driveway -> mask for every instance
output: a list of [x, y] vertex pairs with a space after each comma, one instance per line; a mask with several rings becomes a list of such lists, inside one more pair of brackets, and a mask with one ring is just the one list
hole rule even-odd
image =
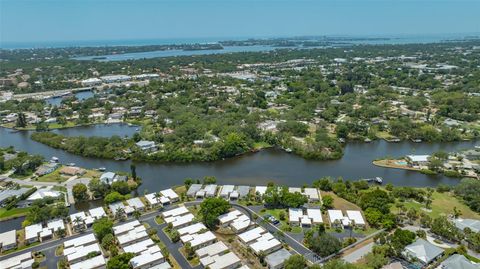
[[358, 249], [347, 255], [342, 258], [343, 260], [349, 263], [354, 263], [361, 259], [367, 254], [371, 252], [374, 245], [374, 243], [372, 242]]

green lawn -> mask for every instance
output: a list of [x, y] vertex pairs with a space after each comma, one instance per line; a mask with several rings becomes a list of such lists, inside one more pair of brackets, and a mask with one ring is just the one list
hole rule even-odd
[[265, 142], [256, 142], [253, 144], [253, 148], [255, 149], [259, 149], [271, 147], [271, 145]]
[[27, 214], [29, 210], [29, 208], [12, 208], [14, 209], [7, 210], [4, 208], [0, 208], [0, 220], [5, 220], [17, 217], [23, 216]]
[[68, 178], [69, 177], [62, 176], [60, 173], [61, 166], [55, 170], [55, 171], [51, 173], [37, 178], [35, 181], [44, 182], [63, 182], [67, 180]]
[[[434, 218], [443, 215], [448, 215], [453, 213], [453, 208], [455, 207], [462, 212], [461, 218], [469, 218], [478, 219], [480, 218], [480, 214], [473, 211], [466, 205], [459, 200], [450, 193], [444, 193], [434, 192], [432, 196], [433, 201], [431, 207], [431, 212], [427, 212], [421, 208], [425, 208], [425, 205], [412, 201], [408, 201], [404, 203], [407, 209], [411, 208], [415, 208], [419, 212], [424, 212]], [[398, 209], [392, 204], [392, 212], [398, 212]]]

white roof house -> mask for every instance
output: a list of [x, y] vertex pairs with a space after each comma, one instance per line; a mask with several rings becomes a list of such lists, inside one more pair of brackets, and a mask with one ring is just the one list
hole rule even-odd
[[112, 213], [112, 214], [116, 214], [118, 208], [122, 208], [124, 210], [125, 214], [129, 215], [135, 211], [133, 207], [129, 206], [126, 206], [122, 203], [124, 202], [117, 202], [112, 204], [111, 205], [110, 203], [109, 208]]
[[126, 201], [128, 205], [137, 210], [143, 210], [145, 209], [145, 205], [143, 203], [140, 199], [141, 198], [136, 197], [134, 198], [129, 199]]
[[348, 226], [350, 223], [349, 219], [343, 215], [342, 211], [340, 210], [328, 210], [328, 214], [329, 218], [331, 224], [333, 224], [338, 220], [342, 226]]
[[177, 193], [171, 189], [166, 189], [159, 192], [163, 195], [162, 196], [167, 198], [171, 201], [174, 202], [179, 200], [179, 197]]
[[192, 240], [188, 241], [189, 242], [190, 242], [192, 249], [196, 249], [209, 245], [217, 240], [216, 236], [210, 231], [206, 231], [206, 232], [200, 234], [198, 233], [194, 235]]
[[263, 196], [266, 192], [267, 188], [267, 186], [256, 186], [255, 189], [255, 193], [257, 193]]
[[172, 227], [178, 229], [187, 225], [193, 222], [194, 218], [195, 218], [193, 214], [189, 213], [181, 216], [177, 216], [173, 217], [165, 218], [165, 222], [168, 223], [172, 223]]
[[147, 235], [146, 228], [142, 225], [134, 228], [134, 229], [120, 235], [117, 235], [117, 240], [122, 247], [127, 247], [125, 246], [131, 245], [149, 238], [148, 233]]
[[219, 241], [217, 242], [212, 244], [205, 247], [199, 249], [195, 251], [196, 254], [200, 259], [204, 257], [211, 256], [209, 257], [219, 254], [224, 253], [228, 251], [228, 247], [221, 241]]
[[216, 269], [221, 269], [234, 268], [238, 267], [241, 263], [241, 260], [232, 252], [228, 252], [228, 253], [221, 255], [217, 255], [205, 257], [200, 260], [200, 261], [205, 268]]
[[235, 210], [229, 212], [225, 214], [219, 216], [218, 218], [221, 225], [227, 225], [234, 221], [234, 220], [238, 218], [238, 216], [242, 215], [242, 213], [238, 210], [235, 209]]
[[5, 269], [30, 269], [32, 265], [34, 262], [34, 260], [31, 253], [27, 251], [27, 253], [22, 254], [3, 260], [0, 261], [0, 268]]
[[86, 212], [81, 211], [70, 215], [69, 217], [71, 222], [74, 223], [75, 223], [75, 222], [77, 218], [82, 222], [84, 222], [87, 217], [85, 213]]
[[305, 188], [304, 190], [304, 194], [308, 197], [310, 201], [318, 201], [320, 200], [320, 196], [318, 190], [315, 188]]
[[243, 243], [248, 245], [250, 243], [258, 238], [260, 238], [262, 234], [267, 233], [267, 231], [263, 228], [259, 226], [253, 229], [247, 231], [243, 233], [238, 235], [239, 238]]
[[231, 192], [232, 193], [234, 190], [235, 186], [233, 185], [224, 185], [221, 187], [220, 196], [220, 197], [225, 198], [229, 198]]
[[215, 184], [208, 184], [210, 185], [206, 185], [204, 189], [205, 193], [206, 198], [207, 197], [211, 197], [215, 196], [217, 188], [217, 185]]
[[114, 233], [116, 236], [121, 235], [130, 231], [136, 228], [141, 226], [144, 227], [138, 220], [135, 220], [130, 222], [115, 226], [113, 228]]
[[423, 163], [428, 162], [428, 160], [430, 157], [430, 155], [406, 155], [407, 159], [414, 163]]
[[16, 230], [12, 230], [0, 234], [0, 249], [4, 251], [7, 250], [11, 249], [17, 246], [16, 235]]
[[296, 224], [300, 224], [303, 226], [309, 226], [313, 224], [318, 224], [323, 222], [321, 211], [320, 209], [312, 209], [314, 208], [304, 210], [300, 208], [290, 208], [289, 211], [289, 219], [290, 223]]
[[91, 244], [97, 241], [93, 233], [92, 233], [90, 234], [89, 234], [69, 240], [64, 242], [64, 249], [67, 249], [73, 247], [77, 247]]
[[365, 221], [360, 211], [356, 210], [346, 210], [347, 216], [350, 220], [350, 222], [354, 221], [355, 225], [365, 225]]
[[63, 220], [61, 219], [55, 219], [57, 220], [52, 220], [47, 223], [48, 230], [49, 229], [50, 229], [54, 232], [58, 231], [59, 230], [65, 230], [65, 226]]
[[307, 214], [307, 216], [311, 219], [313, 224], [316, 224], [323, 223], [323, 221], [322, 214], [320, 209], [315, 209], [311, 208], [306, 210]]
[[67, 258], [68, 262], [72, 264], [73, 263], [81, 261], [89, 255], [89, 253], [96, 252], [102, 252], [98, 243], [94, 243], [90, 245], [86, 245], [70, 248], [64, 251], [64, 253]]
[[128, 246], [123, 247], [124, 252], [127, 253], [133, 253], [136, 255], [137, 255], [147, 250], [151, 247], [156, 245], [153, 241], [153, 240], [149, 238], [144, 240]]
[[299, 208], [289, 208], [289, 221], [290, 223], [294, 223], [298, 224], [303, 216], [303, 210]]
[[28, 201], [32, 201], [46, 198], [47, 197], [57, 198], [61, 196], [61, 193], [57, 191], [51, 189], [51, 186], [41, 189], [39, 189], [29, 196], [26, 200]]
[[200, 184], [191, 184], [187, 192], [187, 196], [192, 197], [196, 196], [196, 193], [202, 189], [202, 185]]
[[70, 265], [70, 269], [91, 269], [104, 268], [106, 264], [106, 262], [105, 258], [101, 255], [85, 260]]
[[265, 262], [267, 263], [268, 267], [273, 269], [282, 268], [284, 263], [292, 254], [288, 251], [283, 248], [279, 250], [272, 253], [265, 257]]
[[147, 250], [140, 255], [132, 258], [130, 261], [130, 265], [131, 265], [133, 269], [147, 268], [151, 268], [154, 266], [164, 263], [165, 259], [160, 251], [156, 252], [151, 252]]
[[257, 241], [249, 245], [249, 246], [257, 255], [261, 252], [268, 254], [276, 250], [280, 249], [282, 245], [280, 241], [275, 238], [269, 233], [265, 234], [263, 234], [262, 237], [257, 239]]
[[169, 217], [173, 217], [186, 214], [190, 212], [189, 211], [185, 206], [181, 206], [171, 210], [165, 211], [162, 214], [163, 217], [165, 218]]
[[161, 203], [160, 200], [160, 196], [157, 200], [156, 195], [155, 193], [148, 193], [150, 194], [146, 194], [145, 197], [149, 204], [153, 206], [156, 206], [160, 204]]
[[196, 223], [179, 229], [177, 230], [180, 236], [186, 235], [186, 234], [190, 235], [195, 234], [201, 231], [202, 230], [207, 230], [206, 226], [202, 223]]
[[105, 211], [103, 207], [99, 207], [91, 209], [89, 211], [90, 216], [94, 218], [95, 219], [99, 219], [107, 216]]
[[33, 242], [38, 241], [38, 238], [39, 234], [43, 229], [42, 225], [40, 224], [34, 224], [25, 227], [25, 240], [29, 242]]

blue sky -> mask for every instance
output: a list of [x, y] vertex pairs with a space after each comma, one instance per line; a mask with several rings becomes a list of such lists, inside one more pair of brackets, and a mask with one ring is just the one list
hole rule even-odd
[[145, 39], [254, 37], [314, 35], [386, 35], [409, 34], [466, 33], [480, 33], [480, 0], [332, 0], [204, 0], [116, 0], [0, 0], [0, 42], [41, 42], [60, 41]]

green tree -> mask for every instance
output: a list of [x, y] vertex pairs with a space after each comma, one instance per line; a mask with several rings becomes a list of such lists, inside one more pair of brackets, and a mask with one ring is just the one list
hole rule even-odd
[[130, 166], [131, 174], [132, 177], [135, 181], [137, 178], [136, 169], [136, 165], [132, 163]]
[[129, 186], [127, 182], [123, 181], [117, 181], [112, 183], [111, 188], [115, 191], [123, 195], [129, 194], [131, 191]]
[[75, 200], [75, 201], [80, 202], [86, 201], [90, 198], [88, 193], [88, 189], [86, 185], [82, 183], [78, 183], [74, 185], [72, 189], [73, 196]]
[[205, 225], [210, 229], [214, 229], [218, 222], [218, 217], [223, 214], [227, 213], [231, 206], [227, 201], [221, 198], [215, 197], [213, 198], [207, 198], [200, 204], [200, 208], [199, 213]]
[[307, 266], [307, 262], [305, 258], [301, 255], [291, 255], [284, 263], [284, 268], [287, 269], [291, 269], [304, 268]]
[[132, 253], [123, 253], [112, 257], [107, 263], [107, 269], [130, 269], [129, 261], [136, 255]]
[[27, 126], [27, 124], [26, 117], [24, 113], [18, 113], [16, 123], [16, 127], [21, 128], [23, 128]]
[[312, 251], [313, 251], [317, 254], [322, 257], [325, 257], [337, 252], [342, 248], [342, 244], [339, 239], [327, 233], [325, 233], [318, 236], [313, 237], [307, 241], [307, 243]]
[[94, 221], [92, 228], [95, 235], [98, 240], [98, 241], [103, 242], [103, 238], [108, 234], [113, 234], [113, 222], [107, 218], [105, 217], [104, 217]]

